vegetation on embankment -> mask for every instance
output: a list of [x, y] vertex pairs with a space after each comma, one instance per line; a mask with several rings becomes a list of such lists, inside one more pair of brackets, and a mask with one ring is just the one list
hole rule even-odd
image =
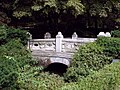
[[87, 76], [92, 72], [94, 71], [98, 71], [98, 70], [103, 68], [105, 65], [110, 64], [112, 63], [112, 59], [118, 57], [120, 53], [120, 38], [113, 38], [102, 37], [98, 38], [96, 42], [91, 43], [81, 46], [77, 52], [75, 54], [71, 63], [71, 67], [69, 68], [68, 69], [66, 73], [65, 74], [65, 80], [69, 82], [74, 81], [72, 82], [80, 81], [78, 80]]
[[16, 29], [7, 27], [8, 26], [0, 26], [0, 43], [1, 41], [0, 50], [0, 89], [5, 90], [54, 90], [61, 86], [64, 82], [63, 78], [59, 76], [54, 74], [50, 74], [46, 72], [43, 72], [43, 69], [45, 69], [41, 66], [36, 66], [37, 62], [34, 60], [32, 60], [31, 53], [28, 49], [27, 51], [26, 45], [27, 37], [28, 37], [25, 30]]
[[120, 62], [116, 62], [118, 63], [113, 63], [111, 64], [106, 66], [98, 71], [93, 72], [85, 78], [83, 78], [79, 81], [75, 83], [68, 83], [61, 87], [59, 90], [120, 90]]
[[44, 72], [43, 69], [45, 69], [41, 66], [36, 66], [37, 62], [34, 60], [32, 60], [31, 53], [30, 51], [26, 49], [26, 44], [27, 38], [26, 31], [18, 29], [11, 28], [4, 26], [0, 26], [0, 77], [0, 89], [7, 90], [59, 90], [88, 90], [110, 90], [119, 89], [120, 82], [120, 62], [114, 63], [112, 63], [112, 58], [116, 58], [119, 56], [120, 52], [120, 38], [99, 38], [96, 42], [87, 44], [80, 47], [78, 51], [74, 56], [72, 61], [71, 66], [67, 71], [62, 77], [58, 75], [54, 74], [50, 74], [49, 72]]

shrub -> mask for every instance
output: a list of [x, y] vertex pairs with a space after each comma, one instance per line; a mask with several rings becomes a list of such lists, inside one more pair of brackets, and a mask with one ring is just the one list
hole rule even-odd
[[120, 38], [111, 38], [105, 37], [102, 37], [98, 38], [96, 42], [87, 44], [82, 46], [80, 46], [79, 50], [76, 52], [71, 63], [71, 66], [64, 75], [65, 79], [66, 80], [70, 82], [73, 81], [78, 81], [87, 76], [92, 72], [95, 71], [97, 71], [102, 68], [107, 64], [110, 64], [111, 63], [113, 58], [118, 58], [120, 54]]
[[112, 56], [113, 58], [117, 58], [120, 54], [120, 38], [114, 38], [100, 37], [102, 38], [98, 38], [96, 42], [97, 44], [105, 48], [104, 49], [103, 51], [105, 55]]
[[[19, 80], [24, 81], [26, 80], [26, 77], [29, 78], [29, 76], [33, 74], [34, 77], [37, 74], [34, 74], [36, 70], [36, 69], [32, 66], [35, 64], [31, 57], [31, 53], [27, 50], [25, 46], [24, 46], [26, 43], [27, 38], [26, 31], [24, 31], [17, 29], [9, 28], [5, 26], [0, 26], [0, 42], [3, 42], [1, 43], [0, 43], [1, 47], [0, 45], [0, 89], [7, 90], [17, 90], [21, 88], [19, 88], [20, 86], [18, 85], [21, 85]], [[27, 65], [31, 66], [30, 70], [23, 71], [23, 67], [27, 66]], [[26, 82], [23, 83], [26, 85]], [[41, 70], [39, 69], [38, 69], [37, 70]], [[24, 71], [24, 75], [23, 73]]]
[[[7, 43], [5, 45], [1, 45], [0, 48], [0, 89], [11, 90], [18, 89], [19, 85], [18, 87], [18, 83], [19, 77], [21, 77], [21, 73], [23, 72], [23, 67], [25, 67], [27, 65], [31, 65], [32, 69], [34, 64], [35, 64], [31, 57], [31, 54], [21, 42], [20, 44], [20, 40], [13, 40], [15, 39], [11, 40]], [[34, 75], [35, 72], [31, 72], [33, 73], [29, 75], [33, 75], [32, 74]], [[28, 73], [27, 71], [23, 73]], [[24, 80], [24, 78], [21, 78], [22, 79]], [[35, 70], [34, 68], [33, 70]], [[24, 76], [25, 78], [25, 75]]]
[[6, 37], [7, 37], [7, 33], [5, 27], [6, 26], [0, 26], [0, 45], [5, 43]]
[[[56, 90], [82, 90], [82, 89], [80, 89], [79, 85], [78, 85], [78, 82], [70, 82], [70, 83], [66, 83], [64, 85]], [[84, 88], [83, 90], [85, 90]], [[87, 90], [87, 89], [86, 89]]]
[[105, 66], [103, 65], [109, 64], [112, 60], [112, 58], [111, 57], [107, 57], [103, 52], [104, 48], [100, 46], [95, 43], [89, 43], [89, 44], [81, 46], [77, 52], [75, 54], [73, 59], [71, 63], [71, 66], [64, 75], [65, 76], [65, 80], [72, 82], [70, 81], [72, 81], [76, 82], [74, 81], [79, 81], [81, 77], [82, 78], [83, 78], [90, 74], [92, 71], [96, 71], [102, 68], [103, 67]]
[[56, 89], [62, 86], [64, 82], [62, 78], [59, 76], [55, 74], [50, 74], [46, 72], [47, 73], [43, 72], [42, 73], [42, 68], [40, 67], [32, 67], [28, 65], [26, 66], [28, 67], [25, 66], [20, 74], [19, 78], [18, 79], [18, 83], [17, 83], [19, 86], [18, 85], [19, 89], [24, 90], [24, 89], [27, 90], [58, 90]]
[[13, 57], [7, 56], [0, 56], [0, 88], [4, 88], [13, 87], [16, 83], [18, 75], [18, 68], [19, 68], [16, 61]]
[[15, 58], [16, 61], [17, 59], [17, 61], [20, 67], [21, 65], [21, 67], [24, 66], [26, 64], [30, 63], [32, 58], [31, 59], [31, 54], [21, 42], [20, 44], [20, 40], [14, 40], [14, 39], [10, 41], [4, 45], [0, 46], [0, 55], [2, 56], [6, 55], [7, 56], [11, 56]]
[[[31, 54], [21, 42], [21, 40], [19, 39], [11, 39], [10, 41], [5, 44], [0, 46], [0, 57], [5, 56], [9, 57], [8, 58], [4, 60], [4, 58], [0, 59], [0, 76], [0, 89], [11, 90], [23, 90], [21, 89], [30, 90], [54, 90], [58, 88], [56, 87], [59, 87], [64, 83], [63, 78], [59, 77], [58, 75], [46, 73], [42, 72], [43, 68], [41, 67], [36, 67], [31, 57]], [[10, 60], [8, 59], [10, 56]]]
[[17, 84], [16, 83], [18, 82], [16, 82], [20, 74], [19, 74], [21, 71], [20, 67], [21, 68], [25, 66], [25, 65], [29, 65], [34, 63], [34, 62], [31, 57], [31, 54], [30, 53], [22, 43], [20, 43], [20, 40], [15, 40], [13, 39], [9, 41], [9, 42], [5, 44], [0, 46], [0, 88], [2, 88], [3, 90], [3, 88], [8, 90], [8, 89], [12, 90], [15, 89]]
[[18, 29], [12, 28], [5, 26], [0, 26], [0, 40], [1, 44], [5, 44], [3, 43], [8, 42], [12, 39], [20, 39], [22, 44], [25, 45], [27, 44], [28, 34], [27, 36], [27, 31]]
[[116, 62], [118, 63], [113, 63], [104, 67], [104, 68], [98, 71], [94, 72], [95, 73], [88, 76], [80, 81], [76, 83], [65, 84], [64, 86], [57, 90], [120, 90], [120, 62]]
[[7, 31], [7, 41], [11, 40], [12, 39], [20, 39], [22, 44], [24, 45], [28, 44], [27, 43], [28, 38], [27, 31], [19, 29], [12, 28], [8, 28]]
[[120, 30], [113, 30], [115, 31], [111, 31], [111, 36], [114, 37], [119, 37], [120, 39]]

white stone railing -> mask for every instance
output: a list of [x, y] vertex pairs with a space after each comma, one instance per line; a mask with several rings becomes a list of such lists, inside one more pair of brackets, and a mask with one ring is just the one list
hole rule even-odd
[[[78, 36], [75, 32], [72, 36], [72, 38], [64, 38], [61, 32], [58, 32], [57, 36], [56, 34], [56, 38], [51, 38], [51, 37], [50, 33], [46, 32], [48, 33], [44, 35], [49, 35], [44, 37], [47, 39], [34, 39], [30, 38], [28, 41], [28, 49], [32, 50], [30, 51], [37, 50], [47, 51], [60, 52], [73, 52], [77, 50], [79, 46], [90, 42], [94, 42], [94, 41], [98, 39], [96, 38], [78, 38]], [[103, 36], [103, 32], [102, 33], [102, 34], [101, 34], [100, 32], [98, 36]], [[110, 38], [110, 34], [108, 33], [106, 33], [106, 37], [108, 34]]]
[[90, 42], [94, 42], [94, 41], [98, 39], [96, 38], [79, 38], [75, 39], [65, 38], [62, 40], [62, 51], [65, 52], [72, 52], [76, 51], [79, 47], [79, 46]]
[[46, 50], [50, 50], [55, 51], [55, 38], [51, 39], [53, 38], [49, 39], [29, 39], [28, 44], [28, 49], [32, 50], [30, 51], [37, 50], [44, 50], [45, 51]]

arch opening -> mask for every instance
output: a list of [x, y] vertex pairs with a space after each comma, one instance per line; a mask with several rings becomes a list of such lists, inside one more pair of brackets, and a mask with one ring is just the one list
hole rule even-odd
[[44, 70], [45, 71], [56, 74], [63, 75], [63, 72], [64, 74], [67, 70], [68, 66], [64, 64], [60, 63], [52, 63], [48, 65]]

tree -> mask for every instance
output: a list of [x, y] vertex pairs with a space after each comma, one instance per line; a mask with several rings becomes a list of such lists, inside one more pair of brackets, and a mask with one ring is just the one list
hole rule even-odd
[[12, 1], [4, 0], [6, 1], [2, 0], [1, 4], [1, 8], [5, 10], [6, 11], [11, 11], [11, 15], [14, 17], [19, 18], [17, 19], [22, 19], [24, 17], [32, 18], [33, 21], [36, 17], [40, 17], [44, 15], [46, 19], [50, 14], [58, 14], [70, 12], [72, 14], [76, 16], [77, 15], [83, 13], [83, 10], [84, 6], [80, 3], [80, 0], [67, 0], [65, 1], [61, 0], [63, 1], [57, 0], [28, 0], [30, 1], [24, 0], [26, 1], [20, 0], [10, 0]]
[[120, 4], [119, 0], [89, 0], [91, 1], [86, 0], [82, 0], [83, 5], [87, 8], [85, 8], [86, 10], [86, 14], [85, 12], [87, 20], [86, 21], [86, 25], [89, 29], [89, 27], [93, 27], [97, 29], [98, 28], [104, 28], [102, 29], [106, 28], [110, 28], [110, 29], [114, 27], [116, 23], [116, 19], [117, 21], [120, 17], [119, 18], [120, 8]]
[[[85, 34], [85, 30], [90, 29], [92, 33], [94, 34], [98, 34], [99, 31], [110, 31], [116, 27], [119, 28], [120, 20], [120, 14], [119, 16], [120, 10], [120, 1], [118, 0], [75, 0], [28, 0], [1, 0], [0, 5], [1, 13], [2, 11], [0, 18], [3, 18], [0, 20], [2, 23], [6, 23], [9, 25], [16, 27], [32, 28], [38, 27], [42, 29], [40, 30], [45, 30], [50, 31], [54, 30], [57, 31], [55, 32], [63, 30], [63, 34], [65, 30], [66, 31], [71, 30], [72, 34], [73, 32], [74, 31], [79, 31], [80, 35]], [[4, 15], [4, 19], [3, 17]]]

